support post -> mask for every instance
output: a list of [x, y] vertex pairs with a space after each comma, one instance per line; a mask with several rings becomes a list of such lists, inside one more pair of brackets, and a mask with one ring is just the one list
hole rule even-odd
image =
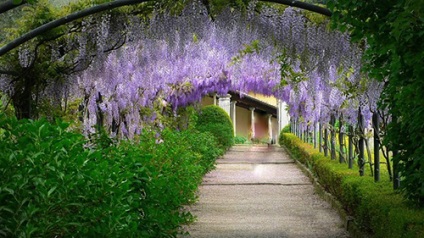
[[321, 122], [318, 122], [318, 126], [319, 124], [318, 128], [319, 132], [318, 130], [319, 147], [319, 151], [321, 154], [322, 150], [322, 126]]
[[353, 168], [353, 159], [354, 161], [353, 152], [353, 132], [354, 134], [353, 126], [351, 125], [349, 125], [348, 143], [348, 168], [351, 169]]
[[374, 178], [375, 182], [376, 182], [380, 181], [380, 147], [379, 128], [379, 117], [377, 112], [374, 112], [372, 118], [374, 128]]
[[364, 125], [363, 116], [361, 110], [361, 108], [359, 108], [358, 115], [358, 124], [359, 136], [359, 140], [358, 151], [359, 149], [358, 160], [359, 172], [360, 176], [364, 176], [365, 159], [364, 158]]
[[307, 124], [306, 129], [304, 135], [304, 141], [305, 143], [309, 143], [309, 127]]
[[335, 125], [336, 119], [334, 114], [332, 114], [330, 118], [330, 123], [331, 127], [330, 134], [330, 143], [331, 149], [330, 147], [331, 156], [331, 160], [335, 160], [336, 158], [336, 154], [335, 137], [336, 132], [335, 129]]
[[297, 120], [296, 118], [295, 120], [294, 123], [295, 121], [294, 134], [297, 136], [298, 125]]
[[225, 94], [227, 95], [220, 95], [218, 101], [218, 106], [225, 110], [230, 117], [231, 115], [231, 95], [229, 94]]
[[237, 127], [236, 120], [236, 107], [237, 101], [234, 101], [230, 103], [230, 111], [232, 123], [233, 124], [234, 136], [236, 136], [236, 125]]
[[339, 118], [339, 162], [341, 163], [345, 163], [345, 149], [344, 151], [345, 145], [344, 136], [345, 132], [345, 128], [343, 122], [344, 124], [343, 118], [343, 114], [341, 114]]
[[[400, 188], [400, 178], [398, 170], [398, 164], [396, 160], [394, 159], [393, 160], [393, 189], [395, 189], [395, 190]], [[398, 152], [399, 151], [395, 150], [393, 152], [393, 158], [395, 158], [398, 154]]]
[[294, 123], [292, 119], [290, 119], [290, 133], [293, 133], [294, 125]]
[[315, 150], [317, 147], [317, 123], [314, 123], [313, 130], [313, 143]]
[[272, 115], [269, 115], [268, 118], [268, 128], [269, 140], [269, 144], [274, 144], [273, 132], [272, 121]]
[[251, 139], [254, 139], [255, 137], [255, 116], [254, 111], [255, 113], [255, 108], [252, 107], [248, 109], [251, 111]]
[[[398, 170], [398, 159], [396, 158], [398, 154], [398, 150], [392, 148], [393, 158], [393, 189], [397, 190], [398, 189], [400, 188], [400, 176]], [[398, 123], [397, 118], [398, 117], [394, 116], [393, 115], [392, 120], [394, 123]]]
[[324, 128], [324, 155], [327, 156], [328, 156], [328, 129], [326, 125]]

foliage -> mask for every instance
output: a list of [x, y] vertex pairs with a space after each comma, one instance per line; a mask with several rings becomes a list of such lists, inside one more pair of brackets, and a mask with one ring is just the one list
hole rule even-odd
[[394, 119], [387, 128], [387, 135], [384, 143], [391, 149], [399, 152], [394, 158], [394, 163], [401, 174], [402, 178], [401, 184], [408, 198], [424, 206], [424, 136], [424, 125], [421, 120], [424, 116], [424, 96], [422, 92], [424, 88], [424, 69], [421, 64], [424, 57], [424, 6], [421, 1], [409, 0], [393, 0], [387, 1], [383, 4], [378, 1], [356, 1], [342, 0], [340, 1], [329, 1], [328, 6], [333, 12], [332, 22], [334, 27], [349, 32], [353, 39], [363, 45], [365, 49], [364, 58], [364, 71], [372, 77], [384, 83], [385, 87], [381, 99], [381, 107], [388, 110]]
[[354, 217], [354, 221], [361, 229], [373, 237], [422, 237], [424, 234], [424, 210], [421, 208], [417, 208], [405, 201], [400, 194], [396, 193], [392, 190], [390, 181], [386, 180], [378, 183], [374, 182], [372, 177], [359, 177], [357, 173], [353, 170], [349, 170], [346, 165], [334, 161], [320, 153], [310, 145], [303, 142], [293, 134], [287, 133], [281, 133], [279, 140], [281, 145], [285, 147], [295, 159], [309, 167], [312, 173], [317, 177], [320, 184], [326, 191], [331, 193], [335, 198], [341, 202], [343, 207], [349, 215]]
[[202, 132], [210, 132], [217, 140], [220, 148], [226, 150], [230, 148], [234, 143], [234, 131], [233, 126], [231, 120], [229, 116], [223, 109], [218, 106], [213, 105], [209, 105], [202, 108], [199, 114], [197, 125], [197, 129]]
[[247, 138], [245, 137], [239, 136], [235, 136], [234, 139], [234, 143], [237, 144], [245, 144], [247, 142]]
[[8, 119], [1, 115], [0, 123], [0, 237], [56, 237], [80, 236], [85, 237], [173, 237], [181, 231], [179, 226], [194, 219], [182, 206], [191, 203], [197, 198], [195, 193], [203, 175], [213, 167], [214, 159], [223, 152], [217, 148], [216, 142], [211, 135], [188, 130], [180, 132], [168, 130], [163, 131], [159, 139], [154, 132], [145, 132], [141, 134], [138, 142], [122, 141], [117, 145], [103, 133], [90, 143], [81, 135], [67, 131], [67, 124], [59, 121], [52, 125], [43, 119], [36, 121]]
[[290, 133], [291, 132], [291, 128], [290, 124], [289, 124], [285, 126], [282, 130], [283, 133]]

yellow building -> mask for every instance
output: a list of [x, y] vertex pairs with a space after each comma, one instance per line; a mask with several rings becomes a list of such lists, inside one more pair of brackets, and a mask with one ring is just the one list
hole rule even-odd
[[289, 121], [288, 116], [284, 109], [284, 103], [274, 97], [270, 97], [251, 92], [247, 94], [235, 92], [230, 92], [226, 95], [219, 95], [207, 96], [202, 99], [202, 105], [217, 105], [221, 107], [229, 114], [233, 124], [235, 136], [239, 136], [247, 138], [250, 140], [263, 141], [270, 143], [276, 143], [278, 139], [279, 133], [284, 126], [288, 124]]

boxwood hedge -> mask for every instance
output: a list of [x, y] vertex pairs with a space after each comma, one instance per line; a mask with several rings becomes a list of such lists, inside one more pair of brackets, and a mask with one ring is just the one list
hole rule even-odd
[[402, 237], [424, 237], [424, 209], [415, 207], [404, 200], [401, 194], [395, 193], [389, 180], [375, 183], [372, 177], [368, 176], [360, 177], [357, 170], [350, 170], [346, 164], [342, 164], [329, 158], [320, 153], [310, 145], [305, 143], [294, 135], [289, 133], [281, 133], [279, 140], [280, 145], [284, 146], [292, 155], [298, 161], [306, 165], [317, 178], [319, 183], [325, 190], [333, 195], [342, 205], [344, 209], [349, 215], [353, 216], [356, 224], [364, 233], [374, 237], [379, 237], [383, 238], [391, 237], [395, 238]]

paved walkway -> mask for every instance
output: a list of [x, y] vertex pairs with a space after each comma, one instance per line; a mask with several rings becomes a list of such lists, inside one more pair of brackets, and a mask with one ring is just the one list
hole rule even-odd
[[200, 201], [191, 208], [192, 213], [197, 216], [197, 221], [188, 228], [192, 237], [200, 238], [207, 237], [215, 238], [222, 237], [343, 237], [349, 237], [343, 227], [343, 223], [337, 213], [332, 209], [330, 205], [321, 199], [315, 194], [313, 186], [309, 180], [297, 167], [282, 148], [261, 146], [234, 146], [223, 158], [218, 160], [217, 169], [207, 174], [200, 189]]

